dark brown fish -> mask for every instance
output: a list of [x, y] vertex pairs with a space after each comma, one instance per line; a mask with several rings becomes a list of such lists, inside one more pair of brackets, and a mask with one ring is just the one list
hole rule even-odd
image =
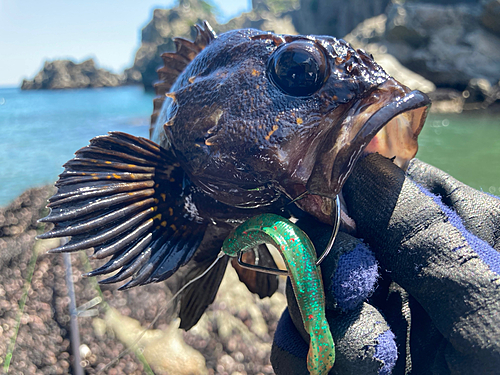
[[[177, 52], [162, 54], [165, 65], [160, 70], [151, 129], [151, 141], [118, 132], [95, 138], [65, 165], [65, 170], [56, 184], [58, 191], [50, 200], [51, 214], [42, 221], [54, 222], [55, 228], [39, 238], [71, 236], [70, 242], [52, 252], [74, 251], [94, 247], [94, 258], [112, 257], [105, 265], [89, 273], [90, 276], [119, 272], [100, 283], [118, 282], [133, 277], [122, 289], [164, 280], [176, 273], [177, 281], [171, 283], [175, 287], [203, 272], [216, 257], [226, 236], [235, 225], [257, 214], [268, 212], [287, 216], [304, 212], [323, 222], [330, 223], [332, 199], [339, 194], [356, 161], [363, 153], [376, 152], [393, 158], [403, 169], [417, 151], [417, 137], [423, 125], [430, 100], [420, 91], [412, 91], [392, 78], [363, 50], [355, 50], [345, 41], [327, 36], [303, 36], [279, 35], [252, 29], [236, 30], [217, 36], [206, 23], [193, 42], [176, 38]], [[214, 299], [227, 262], [225, 258], [204, 277], [190, 286], [182, 296], [180, 305], [181, 328], [190, 329]], [[272, 295], [277, 287], [276, 277], [234, 267], [249, 289], [262, 297]], [[264, 245], [254, 255], [262, 266], [275, 266], [274, 261]], [[289, 205], [293, 199], [302, 195], [303, 199]]]

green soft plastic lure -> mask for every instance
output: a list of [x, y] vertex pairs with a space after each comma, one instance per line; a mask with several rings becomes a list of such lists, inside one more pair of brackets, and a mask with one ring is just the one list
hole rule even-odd
[[250, 219], [235, 229], [225, 240], [222, 248], [223, 252], [229, 256], [233, 257], [260, 244], [266, 243], [274, 245], [279, 251], [285, 263], [302, 317], [304, 327], [310, 336], [310, 343], [306, 366], [311, 374], [327, 374], [333, 366], [335, 359], [335, 346], [325, 314], [324, 291], [320, 268], [316, 264], [316, 252], [314, 246], [309, 238], [302, 230], [285, 218], [274, 214], [261, 214]]

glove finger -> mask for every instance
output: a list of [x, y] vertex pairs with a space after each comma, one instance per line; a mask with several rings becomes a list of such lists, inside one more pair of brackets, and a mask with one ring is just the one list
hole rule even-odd
[[[344, 313], [337, 310], [327, 310], [327, 317], [336, 347], [336, 357], [335, 364], [330, 373], [346, 375], [351, 374], [390, 374], [396, 362], [397, 356], [397, 348], [394, 336], [380, 313], [372, 306], [363, 302], [358, 308]], [[288, 308], [283, 314], [275, 334], [271, 356], [271, 360], [276, 374], [302, 374], [308, 372], [302, 372], [305, 367], [308, 348], [309, 336], [304, 329], [299, 310], [290, 283], [287, 284], [287, 292]]]
[[[339, 308], [344, 311], [355, 309], [373, 293], [378, 276], [378, 265], [372, 251], [368, 247], [362, 240], [342, 232], [338, 232], [333, 249], [321, 265], [321, 269], [325, 291], [326, 309], [333, 309]], [[330, 226], [319, 223], [315, 220], [299, 220], [296, 224], [307, 233], [314, 245], [318, 256], [323, 252], [329, 241], [332, 229]]]
[[295, 326], [291, 318], [287, 307], [283, 313], [278, 323], [274, 336], [271, 353], [271, 361], [274, 371], [277, 375], [284, 374], [307, 374], [307, 356], [309, 347], [307, 343], [303, 338]]
[[441, 170], [417, 159], [413, 159], [410, 164], [407, 173], [413, 180], [432, 193], [441, 197], [444, 204], [454, 209], [461, 218], [466, 229], [476, 236], [482, 239], [498, 251], [500, 251], [500, 214], [500, 199], [487, 193], [480, 192], [460, 182]]
[[[394, 280], [419, 301], [441, 333], [452, 345], [448, 350], [448, 365], [459, 371], [464, 371], [459, 367], [469, 364], [473, 370], [487, 372], [500, 367], [500, 348], [497, 341], [500, 336], [500, 303], [499, 299], [500, 271], [498, 253], [483, 241], [461, 230], [459, 220], [452, 211], [443, 207], [436, 198], [417, 185], [389, 160], [374, 153], [359, 161], [343, 190], [350, 216], [355, 220], [358, 230], [374, 251], [382, 267], [388, 270]], [[483, 367], [473, 367], [471, 363], [481, 363]], [[476, 240], [468, 241], [472, 237]]]

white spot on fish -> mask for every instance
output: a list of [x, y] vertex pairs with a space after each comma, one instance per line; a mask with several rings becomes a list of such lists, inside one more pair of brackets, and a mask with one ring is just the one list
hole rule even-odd
[[192, 195], [190, 194], [184, 197], [184, 208], [189, 214], [192, 219], [198, 223], [202, 223], [203, 219], [204, 218], [200, 217], [199, 212], [197, 208], [192, 199]]

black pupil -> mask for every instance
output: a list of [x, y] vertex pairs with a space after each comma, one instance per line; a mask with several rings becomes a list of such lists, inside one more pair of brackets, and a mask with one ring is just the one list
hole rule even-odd
[[323, 85], [325, 70], [325, 59], [321, 52], [309, 42], [293, 42], [284, 46], [276, 51], [271, 58], [270, 63], [270, 70], [272, 79], [277, 86], [287, 94], [295, 96], [307, 96], [316, 92]]

